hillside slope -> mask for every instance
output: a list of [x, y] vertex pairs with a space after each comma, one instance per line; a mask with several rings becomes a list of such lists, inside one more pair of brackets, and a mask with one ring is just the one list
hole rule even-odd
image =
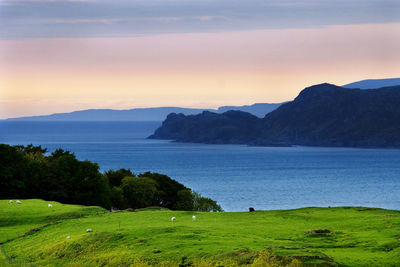
[[[320, 208], [307, 208], [292, 210], [262, 211], [229, 213], [189, 212], [149, 209], [133, 212], [126, 211], [111, 213], [99, 208], [68, 205], [52, 202], [53, 207], [48, 207], [48, 202], [40, 200], [22, 200], [22, 204], [9, 204], [7, 200], [0, 200], [0, 209], [2, 213], [0, 220], [1, 237], [8, 236], [1, 246], [16, 265], [31, 264], [46, 266], [128, 266], [134, 263], [138, 266], [159, 265], [163, 262], [167, 266], [177, 266], [182, 263], [198, 266], [214, 266], [219, 262], [220, 266], [233, 266], [250, 264], [254, 261], [263, 262], [279, 262], [280, 267], [296, 258], [309, 266], [340, 266], [395, 266], [400, 260], [400, 245], [398, 228], [400, 224], [400, 211], [356, 207]], [[176, 217], [176, 221], [171, 221], [172, 216]], [[196, 216], [196, 221], [192, 220], [192, 215]], [[87, 233], [89, 227], [93, 232]], [[265, 264], [255, 266], [269, 266]]]

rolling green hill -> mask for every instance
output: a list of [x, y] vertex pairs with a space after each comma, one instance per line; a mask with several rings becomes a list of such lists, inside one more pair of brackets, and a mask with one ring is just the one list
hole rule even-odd
[[[147, 264], [170, 266], [191, 266], [230, 266], [250, 264], [254, 266], [297, 266], [300, 261], [306, 266], [317, 264], [321, 266], [394, 266], [400, 262], [400, 211], [355, 207], [319, 208], [307, 208], [291, 210], [244, 212], [225, 212], [219, 213], [176, 211], [153, 209], [145, 209], [133, 212], [127, 211], [111, 213], [101, 208], [62, 204], [40, 200], [21, 200], [22, 204], [10, 204], [8, 200], [0, 200], [0, 238], [1, 246], [15, 265], [32, 264], [36, 266], [130, 266], [147, 266]], [[0, 264], [7, 264], [2, 254]], [[176, 217], [176, 221], [172, 222], [170, 217]], [[192, 220], [192, 215], [196, 215], [196, 221]], [[94, 231], [87, 233], [88, 227]], [[50, 202], [54, 207], [47, 207]]]

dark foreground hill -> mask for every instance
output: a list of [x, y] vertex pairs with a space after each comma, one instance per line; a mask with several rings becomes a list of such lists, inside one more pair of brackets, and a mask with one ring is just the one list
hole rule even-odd
[[299, 145], [318, 146], [380, 147], [400, 147], [400, 86], [386, 87], [374, 90], [347, 89], [326, 83], [305, 88], [292, 102], [284, 104], [261, 119], [241, 111], [231, 111], [220, 114], [209, 112], [204, 112], [198, 115], [187, 116], [180, 114], [170, 114], [160, 128], [149, 138], [162, 139], [169, 139], [184, 142], [247, 144], [252, 145], [281, 146]]

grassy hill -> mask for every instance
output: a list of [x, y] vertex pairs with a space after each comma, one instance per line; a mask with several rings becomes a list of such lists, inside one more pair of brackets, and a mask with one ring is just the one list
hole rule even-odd
[[[0, 200], [0, 238], [1, 246], [12, 261], [18, 265], [30, 263], [41, 266], [128, 266], [135, 263], [135, 267], [149, 264], [169, 266], [183, 266], [192, 263], [198, 266], [230, 266], [254, 263], [255, 266], [278, 266], [274, 263], [297, 265], [293, 259], [297, 258], [306, 265], [318, 264], [322, 266], [395, 266], [400, 262], [400, 211], [354, 207], [322, 208], [307, 208], [291, 210], [244, 212], [206, 213], [149, 209], [133, 212], [126, 211], [111, 213], [101, 208], [62, 204], [40, 200], [22, 200], [22, 204], [9, 204], [9, 200]], [[5, 258], [0, 255], [0, 266], [6, 264]], [[85, 233], [88, 228], [93, 229], [92, 233]], [[196, 221], [192, 220], [192, 215], [196, 215]], [[172, 216], [176, 217], [176, 221], [171, 221]], [[50, 202], [54, 207], [47, 207]]]

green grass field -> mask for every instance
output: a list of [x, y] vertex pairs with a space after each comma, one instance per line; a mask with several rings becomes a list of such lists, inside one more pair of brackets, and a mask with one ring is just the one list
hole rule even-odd
[[[230, 266], [250, 264], [254, 261], [254, 266], [273, 266], [277, 262], [283, 265], [297, 258], [306, 266], [312, 265], [331, 266], [400, 266], [400, 211], [354, 207], [324, 208], [306, 208], [293, 210], [241, 212], [207, 213], [148, 209], [134, 212], [127, 211], [112, 213], [98, 207], [88, 207], [35, 200], [22, 200], [22, 204], [9, 204], [7, 200], [0, 200], [0, 238], [1, 246], [15, 265], [33, 264], [33, 266], [127, 266], [131, 264], [142, 266], [147, 264], [173, 266], [192, 264], [199, 266]], [[263, 264], [256, 265], [258, 258], [267, 258]], [[6, 265], [5, 257], [1, 254], [0, 265]], [[92, 233], [86, 233], [87, 228], [93, 229]], [[172, 216], [176, 217], [176, 222], [171, 222]], [[196, 221], [192, 220], [192, 215], [196, 215]], [[53, 207], [49, 208], [47, 203], [52, 203]], [[317, 232], [326, 229], [330, 231]], [[296, 266], [294, 261], [291, 266]]]

